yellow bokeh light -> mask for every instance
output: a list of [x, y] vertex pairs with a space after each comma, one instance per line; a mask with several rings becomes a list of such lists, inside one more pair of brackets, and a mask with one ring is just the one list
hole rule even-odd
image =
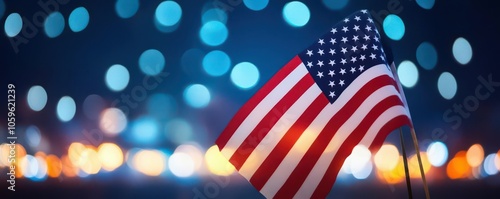
[[377, 170], [377, 176], [380, 180], [389, 184], [394, 184], [401, 183], [404, 179], [405, 181], [405, 173], [403, 160], [402, 156], [398, 156], [398, 161], [396, 165], [392, 170], [386, 171], [381, 170]]
[[62, 165], [61, 161], [57, 156], [53, 155], [48, 155], [45, 160], [46, 160], [47, 166], [47, 175], [52, 178], [56, 178], [59, 177], [62, 171]]
[[151, 176], [159, 176], [161, 173], [165, 171], [166, 167], [166, 157], [162, 152], [155, 150], [142, 150], [138, 152], [137, 152], [133, 158], [133, 165], [136, 170], [146, 175]]
[[[420, 168], [417, 155], [415, 154], [409, 158], [408, 164], [410, 176], [412, 178], [416, 178], [420, 179], [421, 177]], [[423, 171], [424, 169], [424, 174], [427, 174], [431, 168], [431, 166], [432, 166], [428, 160], [426, 152], [420, 152], [421, 159], [422, 163]]]
[[111, 171], [115, 170], [117, 168], [123, 164], [124, 158], [123, 153], [119, 146], [115, 144], [111, 143], [102, 143], [98, 148], [98, 156], [104, 170]]
[[68, 149], [68, 157], [72, 164], [77, 167], [81, 166], [83, 164], [83, 160], [82, 156], [83, 152], [87, 149], [83, 144], [76, 142], [70, 145]]
[[455, 156], [448, 164], [447, 167], [447, 174], [450, 179], [455, 179], [464, 178], [470, 176], [471, 172], [471, 168], [468, 163], [466, 157], [466, 152], [464, 151], [459, 151]]
[[214, 145], [208, 149], [205, 154], [205, 159], [208, 169], [214, 174], [222, 176], [227, 176], [232, 174], [235, 170], [234, 166], [225, 158], [219, 150], [217, 146], [218, 145]]
[[471, 167], [476, 167], [480, 166], [484, 158], [484, 152], [483, 147], [479, 144], [473, 144], [469, 149], [466, 154], [466, 158], [468, 163]]
[[81, 164], [80, 167], [82, 170], [83, 171], [88, 174], [95, 174], [99, 172], [101, 168], [101, 163], [99, 160], [99, 158], [97, 152], [93, 149], [91, 148], [87, 148], [82, 152], [80, 160]]
[[384, 144], [375, 155], [374, 157], [374, 161], [375, 165], [379, 170], [386, 171], [390, 171], [394, 169], [397, 165], [399, 161], [400, 155], [398, 150], [394, 145], [390, 144]]

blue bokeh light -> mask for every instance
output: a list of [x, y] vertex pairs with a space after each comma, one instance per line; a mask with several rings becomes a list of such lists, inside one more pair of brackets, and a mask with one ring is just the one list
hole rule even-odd
[[251, 9], [249, 10], [259, 11], [263, 9], [268, 5], [269, 1], [270, 0], [243, 0], [243, 2], [247, 8]]
[[178, 23], [180, 20], [182, 16], [182, 9], [178, 3], [174, 1], [165, 1], [161, 3], [160, 3], [156, 9], [155, 13], [155, 17], [159, 23], [165, 26], [172, 26]]
[[430, 164], [436, 167], [440, 167], [445, 164], [448, 159], [448, 149], [444, 143], [440, 142], [434, 142], [430, 144], [427, 149], [427, 156]]
[[63, 96], [59, 101], [56, 109], [58, 119], [63, 122], [67, 122], [69, 121], [75, 116], [76, 110], [76, 104], [74, 100], [71, 97], [67, 96]]
[[98, 119], [101, 113], [105, 108], [106, 107], [106, 103], [103, 98], [98, 95], [94, 94], [90, 94], [92, 95], [87, 96], [84, 101], [82, 106], [83, 110], [84, 113], [87, 118], [94, 120]]
[[231, 74], [231, 80], [238, 88], [245, 89], [249, 89], [255, 86], [257, 83], [260, 77], [259, 71], [257, 67], [253, 64], [249, 62], [243, 62], [238, 64], [232, 69]]
[[454, 43], [452, 49], [453, 55], [455, 59], [458, 62], [463, 65], [465, 65], [469, 63], [471, 61], [473, 53], [472, 48], [469, 42], [464, 38], [460, 37], [461, 38], [457, 38]]
[[323, 4], [328, 8], [332, 10], [340, 10], [344, 8], [347, 4], [350, 1], [348, 0], [322, 0]]
[[28, 104], [31, 109], [35, 111], [39, 111], [43, 109], [45, 106], [47, 102], [47, 94], [45, 90], [42, 86], [37, 85], [32, 87], [31, 87], [28, 92], [27, 99]]
[[54, 38], [58, 36], [63, 32], [65, 25], [65, 20], [63, 16], [60, 12], [53, 12], [55, 13], [51, 13], [45, 20], [44, 26], [46, 35], [50, 38]]
[[202, 18], [202, 23], [204, 24], [210, 21], [218, 21], [224, 23], [226, 23], [228, 17], [225, 11], [221, 9], [217, 8], [211, 8], [213, 9], [209, 9], [203, 13]]
[[139, 143], [146, 144], [154, 142], [158, 140], [160, 126], [158, 122], [153, 118], [146, 116], [139, 118], [132, 123], [131, 129], [131, 133], [133, 142], [137, 142]]
[[455, 78], [451, 73], [447, 72], [443, 72], [439, 77], [438, 82], [438, 90], [442, 97], [448, 100], [452, 99], [455, 95], [457, 91], [457, 83]]
[[167, 119], [174, 116], [177, 112], [177, 103], [175, 99], [170, 95], [162, 93], [154, 93], [148, 100], [147, 105], [147, 109], [148, 113], [156, 118], [161, 119]]
[[417, 60], [420, 65], [421, 66], [425, 69], [428, 70], [432, 70], [436, 66], [438, 59], [437, 51], [436, 50], [432, 44], [428, 42], [422, 42], [418, 47], [416, 53]]
[[193, 136], [193, 130], [191, 126], [185, 119], [178, 118], [170, 120], [166, 125], [165, 128], [166, 135], [168, 139], [177, 144], [184, 144], [187, 142], [191, 141], [191, 140]]
[[428, 10], [431, 9], [432, 9], [433, 5], [434, 7], [435, 1], [436, 0], [416, 0], [417, 4], [421, 7]]
[[207, 74], [208, 74], [212, 76], [220, 76], [225, 74], [229, 69], [231, 64], [231, 60], [230, 58], [225, 52], [217, 50], [216, 50], [209, 52], [203, 59], [203, 68]]
[[173, 31], [177, 30], [180, 25], [180, 23], [176, 23], [175, 25], [171, 26], [167, 26], [163, 25], [155, 18], [154, 20], [154, 24], [158, 31], [159, 30], [161, 32], [166, 33], [175, 32]]
[[216, 46], [220, 45], [225, 42], [228, 36], [228, 32], [227, 28], [224, 23], [223, 23], [219, 21], [210, 21], [206, 23], [201, 27], [199, 35], [202, 41], [206, 44], [210, 46]]
[[165, 59], [162, 53], [159, 51], [155, 49], [151, 49], [144, 51], [140, 56], [139, 61], [139, 65], [142, 72], [147, 75], [151, 75], [152, 76], [157, 75], [164, 69], [165, 63]]
[[384, 31], [389, 38], [393, 40], [399, 40], [404, 36], [405, 32], [405, 25], [403, 21], [399, 16], [393, 14], [389, 14], [384, 20], [383, 23], [383, 27]]
[[110, 90], [118, 92], [122, 90], [128, 85], [130, 77], [128, 70], [124, 66], [117, 64], [115, 64], [109, 68], [106, 74], [105, 79], [106, 84]]
[[397, 70], [397, 73], [399, 78], [402, 85], [408, 88], [414, 87], [416, 84], [419, 78], [419, 73], [417, 68], [413, 62], [406, 60], [402, 62], [401, 62]]
[[497, 155], [496, 153], [492, 153], [487, 156], [486, 157], [483, 164], [484, 169], [486, 174], [491, 175], [496, 175], [499, 171], [496, 167], [495, 162], [495, 158], [500, 158], [500, 157], [496, 157]]
[[41, 135], [40, 131], [37, 126], [32, 125], [26, 128], [26, 136], [28, 143], [31, 147], [35, 148], [39, 146], [41, 141]]
[[115, 10], [118, 16], [122, 18], [129, 18], [136, 14], [139, 8], [139, 0], [117, 0], [115, 6]]
[[86, 8], [82, 7], [78, 7], [72, 11], [69, 17], [68, 22], [70, 29], [74, 32], [79, 32], [85, 29], [87, 26], [89, 22], [89, 14]]
[[6, 34], [10, 37], [14, 37], [18, 35], [21, 30], [23, 26], [23, 22], [21, 16], [17, 13], [11, 13], [6, 19], [5, 21], [4, 28]]
[[310, 11], [308, 7], [303, 3], [298, 1], [293, 1], [286, 4], [285, 5], [282, 12], [283, 17], [288, 24], [294, 27], [301, 27], [307, 24], [310, 18]]
[[199, 84], [192, 84], [194, 85], [189, 85], [184, 91], [183, 96], [186, 103], [190, 106], [194, 108], [203, 108], [207, 106], [210, 103], [211, 97], [209, 90], [203, 85]]

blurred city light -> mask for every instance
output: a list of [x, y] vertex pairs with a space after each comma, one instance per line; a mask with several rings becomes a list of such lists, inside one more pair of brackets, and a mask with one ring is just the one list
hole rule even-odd
[[142, 72], [147, 75], [151, 75], [152, 76], [157, 75], [164, 69], [165, 65], [165, 59], [162, 53], [159, 51], [155, 49], [148, 49], [141, 54], [139, 58], [139, 65]]
[[438, 87], [439, 92], [443, 98], [449, 100], [453, 98], [457, 92], [457, 82], [455, 78], [451, 73], [447, 72], [443, 72], [439, 77], [437, 85]]
[[89, 22], [89, 14], [86, 8], [84, 7], [79, 7], [75, 9], [74, 9], [69, 16], [68, 21], [69, 26], [72, 31], [75, 32], [79, 32], [85, 29], [87, 26]]
[[450, 161], [447, 166], [446, 170], [447, 174], [450, 179], [456, 179], [465, 178], [471, 175], [471, 168], [468, 163], [467, 160], [466, 155], [466, 151], [459, 151]]
[[141, 150], [137, 152], [133, 158], [133, 165], [136, 170], [146, 175], [151, 176], [158, 176], [163, 173], [166, 169], [167, 158], [165, 154], [160, 151], [156, 150]]
[[75, 116], [76, 110], [76, 106], [75, 102], [72, 97], [67, 96], [63, 96], [59, 101], [57, 105], [57, 109], [56, 110], [58, 119], [63, 122], [67, 122], [71, 120]]
[[479, 144], [473, 144], [468, 150], [466, 154], [467, 163], [472, 167], [476, 167], [480, 166], [484, 159], [484, 152], [483, 147]]
[[60, 12], [54, 12], [50, 14], [49, 14], [45, 20], [44, 25], [46, 35], [50, 38], [54, 38], [59, 36], [63, 31], [65, 27], [65, 20], [63, 16]]
[[53, 155], [48, 155], [45, 160], [46, 160], [47, 166], [47, 175], [52, 178], [56, 178], [59, 177], [62, 171], [62, 163], [60, 159], [57, 156]]
[[108, 69], [106, 73], [105, 80], [107, 87], [111, 90], [116, 92], [125, 89], [129, 82], [130, 78], [130, 76], [127, 68], [122, 65], [118, 64], [114, 64], [116, 65], [113, 65]]
[[484, 169], [484, 171], [489, 175], [494, 175], [498, 173], [500, 171], [496, 168], [495, 163], [496, 154], [494, 153], [490, 154], [485, 158], [483, 165]]
[[389, 38], [393, 40], [401, 40], [405, 33], [405, 25], [403, 21], [399, 16], [394, 14], [390, 14], [384, 19], [383, 23], [383, 27], [384, 31]]
[[228, 176], [235, 172], [235, 168], [234, 167], [222, 154], [219, 150], [217, 146], [218, 145], [214, 145], [208, 149], [205, 154], [205, 162], [210, 172], [216, 175], [223, 176]]
[[392, 171], [398, 164], [400, 156], [398, 149], [393, 145], [391, 144], [384, 144], [374, 156], [374, 161], [376, 168], [382, 171]]
[[[416, 154], [415, 155], [409, 156], [408, 163], [409, 170], [410, 176], [411, 178], [415, 178], [420, 179], [421, 177], [420, 168], [418, 158]], [[429, 161], [426, 152], [422, 152], [420, 153], [422, 166], [423, 168], [424, 174], [427, 174], [430, 170], [432, 166]]]
[[308, 7], [303, 3], [299, 1], [293, 1], [286, 4], [284, 5], [282, 13], [283, 17], [287, 23], [293, 27], [300, 27], [304, 26], [309, 22], [310, 18], [310, 11]]
[[119, 167], [123, 164], [124, 158], [123, 153], [121, 149], [118, 145], [111, 143], [102, 143], [98, 148], [98, 156], [104, 170], [108, 171], [112, 171]]
[[202, 42], [210, 46], [218, 46], [225, 42], [228, 36], [228, 30], [225, 24], [219, 21], [209, 21], [205, 23], [204, 23], [200, 30], [199, 35], [201, 39]]
[[20, 33], [23, 26], [23, 22], [21, 16], [17, 13], [11, 13], [6, 19], [5, 21], [4, 28], [6, 35], [10, 37], [14, 37], [18, 35]]
[[173, 1], [162, 1], [164, 2], [160, 3], [156, 9], [155, 14], [156, 20], [161, 24], [165, 26], [172, 26], [178, 23], [180, 20], [182, 16], [182, 10], [180, 6], [177, 2]]
[[260, 78], [260, 74], [258, 68], [253, 64], [249, 62], [241, 62], [234, 66], [234, 67], [231, 72], [231, 80], [238, 88], [245, 89], [249, 89], [255, 86]]
[[37, 86], [33, 86], [29, 89], [27, 97], [27, 101], [30, 108], [35, 111], [41, 111], [45, 106], [47, 102], [47, 94], [45, 90], [42, 86], [36, 85]]
[[101, 114], [100, 123], [99, 121], [99, 126], [102, 131], [108, 135], [112, 135], [110, 136], [116, 135], [121, 132], [126, 128], [127, 124], [127, 119], [125, 115], [120, 109], [114, 108], [109, 108], [104, 110]]
[[457, 38], [454, 43], [452, 49], [453, 55], [456, 61], [461, 64], [464, 65], [468, 64], [471, 61], [473, 53], [472, 48], [470, 44], [465, 38], [461, 37], [459, 38]]
[[187, 177], [191, 176], [194, 172], [195, 168], [195, 163], [192, 157], [184, 152], [180, 152], [176, 151], [170, 157], [168, 161], [169, 168], [170, 170], [175, 176], [180, 177]]
[[441, 142], [433, 142], [428, 146], [427, 151], [428, 156], [430, 164], [436, 167], [439, 167], [445, 164], [448, 158], [448, 150], [445, 144]]
[[115, 6], [115, 10], [118, 16], [122, 18], [129, 18], [135, 15], [137, 12], [139, 8], [139, 0], [117, 0]]
[[418, 47], [416, 51], [416, 56], [417, 60], [421, 67], [422, 67], [427, 70], [431, 70], [435, 68], [436, 64], [437, 64], [438, 56], [435, 46], [428, 42], [422, 42]]

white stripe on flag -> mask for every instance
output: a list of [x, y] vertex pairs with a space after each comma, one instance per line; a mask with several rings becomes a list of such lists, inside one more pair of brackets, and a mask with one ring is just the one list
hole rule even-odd
[[232, 156], [235, 151], [243, 142], [247, 138], [251, 131], [250, 129], [254, 129], [257, 125], [263, 118], [293, 87], [304, 76], [308, 74], [308, 71], [302, 63], [295, 69], [266, 96], [252, 111], [243, 121], [238, 128], [230, 138], [225, 146], [221, 151], [228, 159]]

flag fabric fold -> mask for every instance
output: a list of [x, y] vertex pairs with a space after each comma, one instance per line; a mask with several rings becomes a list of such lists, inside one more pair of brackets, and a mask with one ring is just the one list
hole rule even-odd
[[409, 112], [402, 91], [382, 46], [380, 35], [369, 13], [365, 10], [361, 10], [342, 20], [302, 52], [297, 55], [282, 68], [251, 98], [239, 110], [215, 142], [222, 153], [249, 182], [267, 198], [324, 198], [328, 195], [345, 160], [356, 145], [363, 145], [374, 151], [378, 150], [389, 133], [404, 125], [412, 126]]

